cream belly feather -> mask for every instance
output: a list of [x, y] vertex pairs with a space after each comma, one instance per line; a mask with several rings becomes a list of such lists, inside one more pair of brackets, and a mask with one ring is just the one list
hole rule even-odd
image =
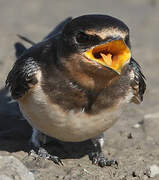
[[108, 109], [96, 115], [89, 115], [83, 111], [76, 113], [72, 110], [68, 112], [64, 112], [58, 105], [52, 104], [47, 96], [43, 91], [39, 83], [33, 88], [22, 98], [18, 100], [21, 110], [23, 114], [32, 126], [47, 135], [58, 139], [64, 141], [77, 142], [86, 140], [97, 136], [112, 126], [120, 116], [123, 104], [123, 102], [118, 104], [117, 108], [113, 109]]

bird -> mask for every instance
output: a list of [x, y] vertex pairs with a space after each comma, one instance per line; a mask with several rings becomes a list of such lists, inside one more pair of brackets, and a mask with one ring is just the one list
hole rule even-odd
[[48, 136], [62, 141], [71, 142], [79, 142], [91, 139], [94, 146], [90, 154], [92, 163], [99, 165], [101, 167], [108, 166], [118, 163], [114, 160], [108, 160], [105, 156], [103, 152], [104, 137], [103, 133], [108, 129], [112, 127], [114, 123], [118, 120], [125, 106], [131, 102], [139, 104], [143, 101], [143, 96], [146, 89], [145, 77], [142, 72], [139, 64], [132, 58], [129, 30], [128, 26], [120, 20], [112, 16], [100, 14], [90, 14], [81, 16], [74, 18], [68, 18], [56, 27], [51, 33], [38, 43], [34, 43], [21, 36], [21, 38], [31, 43], [33, 46], [27, 49], [19, 44], [15, 45], [21, 49], [21, 54], [17, 54], [17, 60], [8, 74], [6, 81], [6, 85], [10, 90], [11, 95], [13, 99], [17, 100], [21, 111], [24, 116], [33, 128], [31, 140], [33, 146], [37, 148], [38, 155], [52, 160], [58, 164], [63, 164], [59, 157], [49, 154], [42, 146], [45, 141], [45, 137]]

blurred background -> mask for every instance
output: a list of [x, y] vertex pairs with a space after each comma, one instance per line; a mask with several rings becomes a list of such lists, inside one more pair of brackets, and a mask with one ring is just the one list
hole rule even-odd
[[[147, 89], [143, 104], [139, 106], [131, 106], [128, 110], [126, 118], [115, 125], [112, 130], [108, 131], [107, 135], [112, 136], [113, 134], [114, 140], [108, 140], [107, 145], [110, 145], [112, 149], [114, 148], [118, 148], [122, 151], [121, 145], [122, 141], [118, 139], [118, 134], [113, 132], [126, 132], [130, 131], [137, 135], [133, 143], [139, 142], [143, 142], [143, 150], [139, 157], [140, 157], [142, 153], [144, 158], [147, 150], [152, 152], [158, 145], [159, 139], [158, 135], [159, 129], [159, 34], [159, 0], [80, 0], [11, 0], [0, 0], [0, 88], [3, 88], [7, 74], [11, 68], [15, 60], [14, 43], [21, 40], [17, 38], [17, 33], [25, 36], [36, 42], [40, 41], [60, 22], [69, 16], [76, 17], [81, 15], [94, 13], [111, 15], [120, 19], [126, 23], [130, 29], [130, 36], [133, 56], [141, 66], [147, 80]], [[8, 104], [8, 96], [6, 91], [3, 89], [0, 92], [0, 130], [5, 128], [12, 127], [12, 124], [9, 126], [1, 122], [7, 121], [10, 122], [7, 117], [6, 114], [15, 119], [19, 116], [19, 111], [17, 114], [17, 104]], [[137, 130], [131, 129], [136, 123], [140, 125], [144, 125], [142, 130]], [[156, 150], [152, 159], [155, 160], [159, 155], [159, 151]], [[131, 144], [126, 145], [123, 144], [123, 149]], [[114, 156], [116, 156], [114, 150]]]
[[158, 0], [98, 0], [100, 1], [92, 0], [44, 0], [16, 0], [12, 1], [6, 0], [0, 0], [0, 87], [3, 87], [6, 76], [9, 70], [10, 70], [15, 59], [14, 54], [14, 43], [19, 40], [16, 34], [22, 34], [36, 42], [40, 41], [43, 37], [55, 27], [58, 23], [64, 19], [69, 16], [76, 17], [80, 15], [93, 13], [106, 14], [114, 16], [122, 20], [127, 24], [130, 29], [132, 49], [133, 55], [138, 62], [140, 63], [147, 78], [148, 88], [147, 93], [151, 90], [152, 95], [148, 102], [151, 103], [151, 101], [156, 101], [159, 99], [154, 97], [158, 95], [158, 86], [159, 51], [159, 44], [158, 46], [159, 38], [158, 34], [159, 28], [159, 23], [158, 19], [159, 15], [159, 4]]

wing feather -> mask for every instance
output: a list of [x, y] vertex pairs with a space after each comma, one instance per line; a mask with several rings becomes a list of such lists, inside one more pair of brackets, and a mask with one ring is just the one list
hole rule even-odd
[[6, 82], [6, 87], [9, 87], [11, 94], [14, 99], [18, 99], [25, 95], [25, 93], [27, 93], [31, 86], [31, 85], [35, 85], [37, 83], [36, 74], [39, 69], [39, 67], [36, 61], [31, 57], [30, 57], [26, 59], [18, 59], [15, 63], [13, 67], [9, 73]]
[[138, 104], [139, 103], [143, 101], [143, 96], [145, 92], [146, 88], [146, 84], [145, 81], [146, 79], [141, 70], [141, 68], [139, 64], [132, 58], [131, 57], [130, 65], [134, 72], [134, 76], [135, 74], [134, 80], [133, 80], [131, 85], [134, 90], [134, 96], [132, 100], [133, 102]]

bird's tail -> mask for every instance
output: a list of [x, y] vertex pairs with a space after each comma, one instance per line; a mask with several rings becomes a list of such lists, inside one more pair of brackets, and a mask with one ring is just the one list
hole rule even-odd
[[[52, 37], [61, 32], [66, 24], [72, 20], [72, 17], [69, 17], [67, 18], [58, 24], [47, 36], [42, 39], [45, 40]], [[18, 59], [27, 49], [22, 43], [18, 42], [17, 41], [14, 45], [15, 49], [15, 54]], [[21, 39], [33, 46], [37, 43], [33, 41], [24, 36], [18, 34], [17, 36]]]
[[36, 43], [24, 36], [18, 34], [17, 36], [21, 39], [28, 43], [32, 45], [35, 45]]
[[[15, 53], [17, 59], [18, 58], [28, 49], [20, 42], [17, 42], [14, 44], [15, 49]], [[33, 46], [33, 45], [37, 44], [26, 37], [23, 36], [18, 34], [17, 36], [21, 39]]]

